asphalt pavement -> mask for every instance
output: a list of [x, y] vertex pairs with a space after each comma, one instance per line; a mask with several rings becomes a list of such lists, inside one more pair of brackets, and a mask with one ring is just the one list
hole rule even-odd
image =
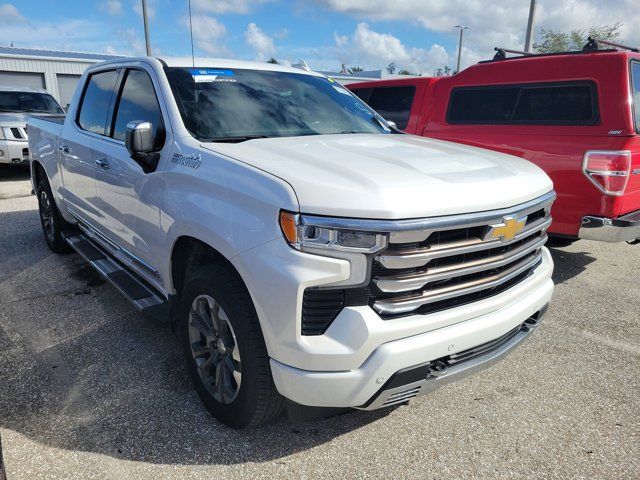
[[8, 479], [99, 479], [400, 478], [433, 479], [541, 478], [640, 479], [640, 246], [598, 244], [586, 241], [551, 250], [556, 264], [556, 292], [548, 314], [532, 339], [495, 367], [395, 409], [370, 413], [356, 412], [327, 420], [291, 425], [285, 418], [257, 429], [238, 432], [224, 427], [206, 412], [190, 385], [175, 334], [143, 317], [74, 254], [61, 256], [50, 253], [44, 242], [26, 170], [0, 166], [0, 433]]

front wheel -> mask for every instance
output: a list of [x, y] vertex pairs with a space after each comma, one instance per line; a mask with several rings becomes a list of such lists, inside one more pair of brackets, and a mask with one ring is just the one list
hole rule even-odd
[[202, 267], [188, 278], [181, 297], [180, 327], [187, 365], [200, 398], [208, 410], [218, 419], [232, 428], [244, 428], [266, 422], [280, 415], [284, 409], [284, 400], [278, 393], [272, 380], [269, 359], [256, 312], [249, 294], [244, 285], [227, 265], [214, 264]]

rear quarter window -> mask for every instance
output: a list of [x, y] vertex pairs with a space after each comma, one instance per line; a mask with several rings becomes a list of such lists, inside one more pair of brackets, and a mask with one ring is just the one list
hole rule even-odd
[[472, 87], [459, 87], [452, 90], [447, 113], [447, 123], [477, 124], [528, 125], [595, 125], [599, 120], [596, 87], [594, 82], [575, 82]]

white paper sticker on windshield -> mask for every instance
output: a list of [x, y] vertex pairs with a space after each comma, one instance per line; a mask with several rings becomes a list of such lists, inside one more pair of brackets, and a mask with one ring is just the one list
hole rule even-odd
[[335, 90], [340, 93], [345, 95], [349, 95], [350, 96], [351, 94], [347, 89], [340, 85], [336, 83], [333, 83], [332, 85]]

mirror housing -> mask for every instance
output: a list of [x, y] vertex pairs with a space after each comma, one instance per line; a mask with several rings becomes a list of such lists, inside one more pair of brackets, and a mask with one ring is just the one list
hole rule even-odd
[[139, 163], [145, 173], [150, 173], [156, 169], [160, 157], [159, 153], [155, 150], [156, 139], [153, 133], [153, 126], [151, 122], [145, 121], [131, 121], [126, 125], [125, 144], [127, 149], [132, 159]]
[[154, 144], [153, 125], [147, 121], [131, 121], [126, 126], [126, 132], [125, 141], [126, 147], [132, 158], [136, 159], [137, 157], [144, 156], [152, 152], [154, 148]]
[[395, 122], [388, 120], [385, 119], [388, 125], [393, 128], [396, 129], [397, 129], [397, 124]]

